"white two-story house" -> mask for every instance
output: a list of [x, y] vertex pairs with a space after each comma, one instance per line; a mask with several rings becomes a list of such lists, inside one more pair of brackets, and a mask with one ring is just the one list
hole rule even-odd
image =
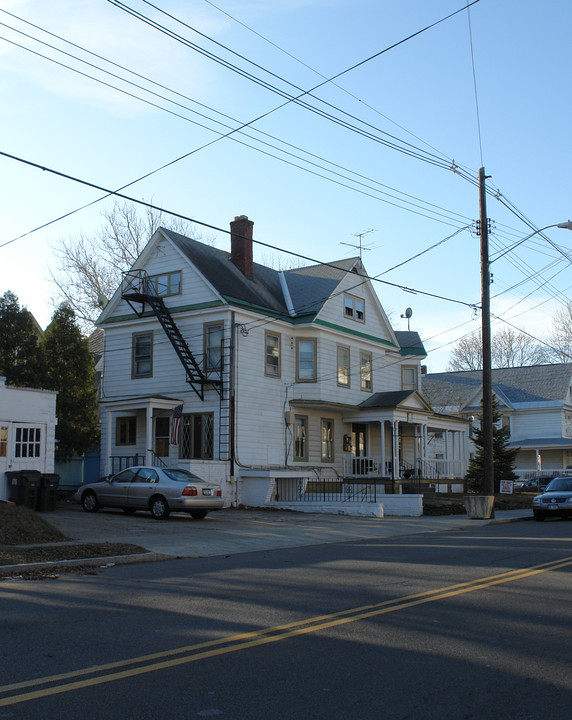
[[252, 493], [266, 502], [280, 499], [279, 483], [293, 477], [378, 480], [389, 492], [397, 490], [403, 478], [464, 476], [467, 420], [436, 414], [419, 391], [421, 361], [426, 355], [417, 332], [394, 332], [359, 257], [281, 272], [253, 262], [253, 222], [241, 215], [231, 222], [230, 253], [164, 229], [158, 229], [99, 318], [98, 325], [105, 330], [104, 369], [101, 386], [102, 424], [102, 472], [106, 475], [130, 464], [166, 464], [189, 468], [206, 479], [222, 482], [228, 504], [253, 504]]
[[[503, 425], [510, 433], [510, 446], [518, 449], [515, 472], [523, 478], [530, 477], [540, 472], [548, 475], [572, 468], [572, 364], [552, 364], [492, 369], [493, 392], [495, 396]], [[423, 375], [423, 393], [436, 411], [462, 416], [478, 423], [478, 417], [481, 412], [482, 388], [482, 373], [477, 370]], [[470, 454], [474, 449], [470, 441], [467, 450]]]

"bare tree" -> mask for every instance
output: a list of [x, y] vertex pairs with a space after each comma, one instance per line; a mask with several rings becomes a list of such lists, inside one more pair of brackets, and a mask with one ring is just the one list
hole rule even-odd
[[126, 202], [115, 204], [112, 210], [103, 214], [105, 224], [92, 235], [81, 235], [60, 241], [54, 250], [55, 266], [49, 269], [52, 280], [57, 290], [52, 301], [55, 307], [63, 303], [73, 309], [77, 320], [84, 331], [91, 331], [102, 307], [115, 291], [121, 282], [121, 274], [130, 268], [156, 230], [161, 226], [188, 236], [198, 239], [194, 226], [190, 223], [167, 216], [150, 208], [141, 214], [135, 205]]
[[492, 366], [496, 368], [518, 367], [538, 364], [543, 362], [543, 354], [539, 347], [538, 343], [533, 340], [529, 334], [506, 327], [494, 334], [491, 341]]
[[543, 349], [544, 361], [554, 363], [568, 363], [572, 362], [572, 301], [568, 301], [566, 305], [561, 310], [557, 312], [553, 320], [553, 325], [552, 332], [547, 339], [547, 344]]
[[482, 345], [481, 332], [476, 333], [472, 333], [461, 338], [454, 347], [451, 353], [448, 366], [448, 371], [457, 371], [478, 370], [482, 370]]
[[[546, 355], [540, 347], [528, 334], [509, 328], [503, 328], [491, 336], [491, 365], [495, 368], [501, 368], [527, 366], [546, 362]], [[460, 339], [452, 351], [449, 361], [448, 370], [453, 371], [482, 370], [482, 345], [481, 332], [468, 335]]]

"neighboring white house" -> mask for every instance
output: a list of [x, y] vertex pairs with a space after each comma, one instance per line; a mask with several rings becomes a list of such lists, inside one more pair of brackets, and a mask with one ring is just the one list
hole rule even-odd
[[11, 494], [6, 472], [25, 470], [35, 470], [45, 473], [53, 473], [54, 465], [56, 414], [56, 402], [57, 392], [44, 390], [7, 386], [4, 377], [0, 377], [0, 500], [8, 500]]
[[[522, 477], [532, 476], [540, 470], [548, 474], [572, 467], [572, 364], [552, 364], [496, 369], [492, 370], [493, 391], [501, 414], [501, 421], [510, 431], [510, 447], [519, 447], [515, 472]], [[482, 385], [482, 373], [477, 370], [422, 375], [423, 392], [435, 411], [458, 415], [468, 418], [475, 418], [481, 413]]]
[[[242, 215], [231, 222], [231, 253], [223, 251], [165, 229], [158, 229], [103, 312], [97, 324], [105, 330], [104, 369], [101, 387], [102, 425], [102, 475], [134, 463], [165, 463], [188, 468], [206, 479], [223, 482], [227, 504], [266, 504], [283, 500], [294, 492], [290, 483], [307, 488], [325, 478], [356, 481], [382, 477], [395, 489], [404, 477], [463, 477], [466, 467], [467, 420], [436, 414], [419, 392], [421, 365], [425, 352], [417, 332], [394, 332], [359, 257], [280, 272], [253, 262], [252, 222]], [[433, 453], [435, 437], [442, 438], [438, 453]]]

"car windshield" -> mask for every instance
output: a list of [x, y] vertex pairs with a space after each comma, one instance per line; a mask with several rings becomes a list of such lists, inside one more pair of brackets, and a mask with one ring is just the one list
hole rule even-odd
[[175, 481], [184, 483], [202, 481], [199, 477], [188, 471], [181, 469], [163, 469], [164, 474], [168, 476], [171, 479]]
[[555, 491], [559, 492], [564, 491], [568, 491], [572, 492], [572, 478], [556, 478], [550, 482], [546, 490], [549, 492], [553, 492]]

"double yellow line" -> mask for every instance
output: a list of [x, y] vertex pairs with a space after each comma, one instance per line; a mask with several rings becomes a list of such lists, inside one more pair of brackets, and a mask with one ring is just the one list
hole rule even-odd
[[73, 671], [66, 673], [18, 682], [0, 687], [0, 707], [3, 707], [124, 679], [263, 645], [268, 644], [385, 614], [519, 580], [572, 565], [572, 556], [528, 568], [511, 571], [396, 599], [326, 615], [206, 642]]

